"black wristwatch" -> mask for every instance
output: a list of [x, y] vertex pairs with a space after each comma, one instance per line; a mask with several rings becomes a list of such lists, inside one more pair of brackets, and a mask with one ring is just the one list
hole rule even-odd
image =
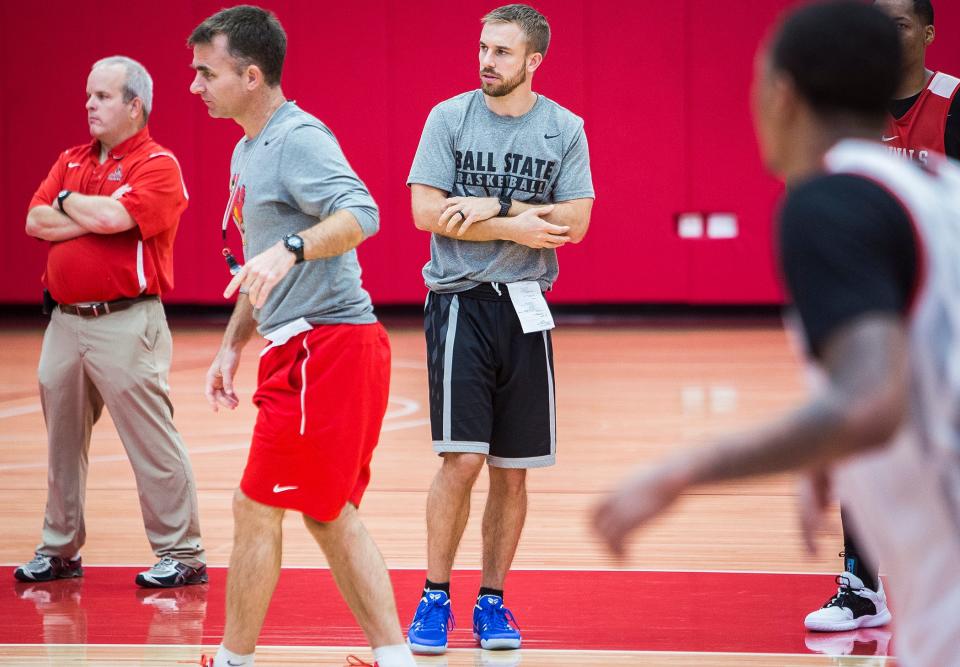
[[284, 247], [295, 255], [296, 259], [296, 263], [302, 263], [304, 260], [304, 240], [299, 235], [292, 233], [283, 237], [283, 241]]
[[58, 193], [57, 198], [57, 204], [60, 211], [65, 213], [63, 210], [63, 203], [73, 192], [67, 189], [63, 189]]
[[509, 212], [513, 202], [509, 195], [501, 193], [499, 197], [500, 207], [498, 217], [506, 217]]

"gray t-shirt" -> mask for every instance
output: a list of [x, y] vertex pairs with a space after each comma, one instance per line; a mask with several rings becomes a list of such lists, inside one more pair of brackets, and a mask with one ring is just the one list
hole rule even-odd
[[[302, 232], [338, 210], [349, 210], [357, 220], [365, 238], [375, 234], [379, 227], [378, 209], [367, 189], [351, 168], [331, 131], [316, 118], [298, 108], [294, 102], [286, 102], [256, 138], [242, 138], [235, 148], [231, 162], [231, 184], [240, 177], [232, 205], [233, 215], [244, 237], [244, 257], [251, 258], [267, 249], [288, 234]], [[301, 317], [314, 324], [371, 323], [376, 321], [369, 295], [361, 286], [361, 270], [354, 249], [336, 257], [307, 261], [294, 266], [272, 291], [262, 309], [254, 313], [262, 335]]]
[[[587, 142], [581, 118], [541, 94], [530, 111], [519, 117], [500, 116], [489, 110], [481, 90], [474, 90], [444, 101], [433, 108], [427, 119], [408, 179], [408, 186], [414, 183], [432, 186], [455, 196], [497, 197], [503, 192], [515, 200], [538, 205], [594, 197]], [[539, 281], [542, 290], [550, 289], [558, 274], [556, 249], [534, 249], [508, 241], [468, 242], [433, 234], [431, 238], [431, 258], [422, 271], [429, 290], [446, 293], [464, 291], [484, 282]]]

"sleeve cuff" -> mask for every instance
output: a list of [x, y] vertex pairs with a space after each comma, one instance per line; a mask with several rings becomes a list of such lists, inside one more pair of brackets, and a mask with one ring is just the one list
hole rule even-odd
[[365, 207], [347, 207], [343, 209], [351, 213], [360, 227], [364, 238], [368, 238], [379, 232], [379, 217], [376, 211]]
[[561, 203], [577, 199], [596, 199], [595, 193], [592, 191], [579, 191], [581, 192], [559, 193], [554, 194], [553, 203]]
[[453, 190], [453, 185], [441, 181], [423, 177], [410, 176], [407, 181], [407, 186], [409, 187], [413, 184], [418, 184], [436, 188], [450, 194]]

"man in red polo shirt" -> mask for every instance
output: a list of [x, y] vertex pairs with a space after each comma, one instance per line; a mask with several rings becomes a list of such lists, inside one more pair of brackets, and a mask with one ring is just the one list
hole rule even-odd
[[171, 357], [171, 338], [159, 296], [172, 287], [172, 248], [179, 219], [187, 204], [187, 194], [175, 156], [152, 139], [146, 126], [152, 103], [152, 79], [139, 62], [117, 55], [95, 63], [88, 78], [86, 110], [92, 142], [64, 151], [32, 198], [25, 228], [28, 235], [51, 242], [43, 282], [56, 305], [44, 337], [38, 374], [49, 445], [48, 499], [41, 541], [33, 560], [15, 570], [15, 577], [23, 582], [82, 576], [80, 550], [86, 540], [83, 509], [91, 429], [107, 406], [134, 470], [147, 536], [160, 562], [135, 578], [143, 587], [171, 587], [208, 581], [200, 538], [195, 481], [186, 451], [173, 422], [167, 379]]

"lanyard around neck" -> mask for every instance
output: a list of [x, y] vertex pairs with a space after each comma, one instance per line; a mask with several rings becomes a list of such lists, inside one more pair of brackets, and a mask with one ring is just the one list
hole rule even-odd
[[[236, 275], [242, 267], [232, 253], [227, 244], [227, 231], [231, 215], [236, 203], [235, 199], [241, 186], [242, 177], [265, 135], [268, 128], [276, 115], [289, 101], [284, 101], [271, 115], [259, 133], [253, 145], [248, 152], [232, 182], [227, 204], [223, 215], [221, 227], [223, 247], [222, 252], [231, 275]], [[241, 228], [241, 234], [246, 233]]]

